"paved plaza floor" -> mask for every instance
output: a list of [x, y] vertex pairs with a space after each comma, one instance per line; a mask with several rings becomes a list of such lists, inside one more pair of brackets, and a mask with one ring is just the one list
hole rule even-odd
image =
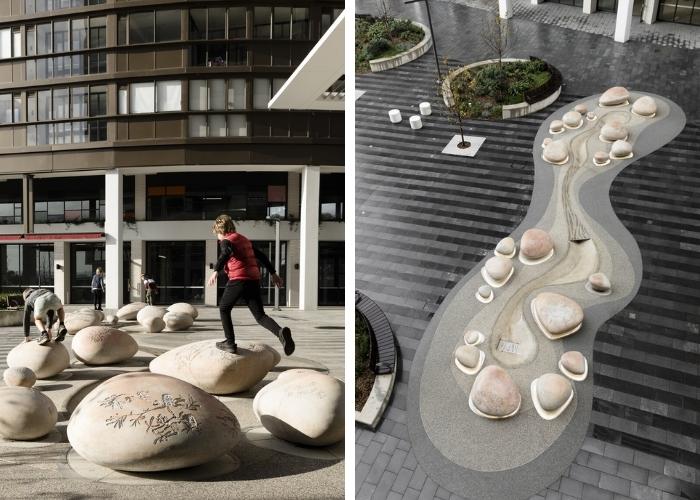
[[[356, 88], [365, 92], [356, 102], [356, 287], [382, 306], [396, 334], [400, 359], [393, 397], [377, 432], [356, 428], [356, 491], [359, 498], [465, 498], [470, 490], [449, 490], [420, 464], [409, 434], [409, 381], [416, 369], [413, 363], [423, 334], [450, 291], [504, 237], [518, 226], [530, 206], [533, 183], [533, 142], [540, 124], [556, 109], [620, 83], [633, 90], [659, 94], [681, 106], [688, 120], [679, 137], [654, 153], [636, 161], [620, 173], [612, 185], [610, 197], [614, 211], [639, 245], [643, 266], [641, 288], [631, 303], [597, 330], [593, 347], [592, 409], [587, 433], [571, 463], [560, 464], [561, 476], [532, 498], [674, 499], [700, 497], [700, 406], [698, 362], [700, 349], [697, 280], [700, 276], [696, 255], [700, 232], [697, 221], [700, 207], [693, 192], [700, 187], [700, 147], [697, 143], [700, 105], [693, 92], [700, 55], [696, 51], [636, 42], [617, 44], [608, 38], [516, 18], [520, 38], [512, 56], [536, 55], [560, 68], [565, 82], [564, 94], [550, 108], [523, 118], [498, 122], [467, 121], [465, 133], [487, 138], [477, 158], [469, 159], [440, 155], [442, 147], [457, 130], [444, 116], [435, 85], [435, 63], [431, 53], [394, 71], [358, 76]], [[472, 24], [483, 18], [483, 10], [435, 0], [431, 6], [441, 56], [467, 63], [488, 57]], [[432, 102], [434, 115], [424, 118], [424, 129], [414, 132], [406, 124], [388, 125], [387, 109], [399, 108], [405, 118], [418, 112], [419, 101]], [[424, 6], [393, 3], [397, 11], [425, 23]], [[373, 12], [373, 2], [361, 1], [357, 12]]]
[[[145, 333], [135, 321], [120, 323], [119, 327], [133, 335], [139, 345], [139, 353], [129, 362], [103, 367], [87, 367], [73, 358], [71, 367], [52, 379], [39, 381], [35, 387], [53, 400], [59, 409], [58, 431], [41, 440], [23, 443], [0, 440], [0, 498], [57, 498], [61, 499], [100, 498], [159, 498], [324, 499], [344, 497], [344, 448], [342, 444], [320, 449], [296, 446], [273, 438], [261, 427], [252, 411], [252, 401], [256, 393], [282, 371], [293, 368], [311, 368], [344, 380], [344, 313], [342, 309], [323, 309], [311, 312], [288, 309], [266, 312], [280, 323], [292, 329], [296, 345], [295, 354], [285, 357], [278, 340], [257, 324], [246, 308], [235, 308], [233, 314], [238, 344], [267, 342], [282, 354], [282, 361], [254, 388], [244, 393], [217, 397], [234, 412], [244, 433], [240, 443], [222, 460], [192, 469], [150, 474], [120, 473], [89, 465], [72, 451], [66, 437], [66, 428], [70, 411], [96, 382], [124, 371], [146, 371], [150, 358], [182, 344], [223, 337], [217, 308], [201, 307], [199, 317], [188, 331], [155, 334]], [[4, 370], [7, 353], [24, 338], [21, 327], [0, 328], [0, 367]], [[68, 335], [65, 346], [70, 348], [72, 337]], [[68, 312], [78, 307], [67, 306]]]

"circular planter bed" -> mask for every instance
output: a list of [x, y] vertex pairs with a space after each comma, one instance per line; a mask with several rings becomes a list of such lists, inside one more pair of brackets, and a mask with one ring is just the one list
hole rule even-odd
[[527, 115], [544, 108], [556, 100], [561, 92], [561, 75], [558, 70], [544, 61], [537, 59], [521, 59], [503, 58], [501, 70], [497, 60], [491, 59], [470, 64], [452, 71], [445, 79], [442, 85], [443, 100], [448, 107], [458, 106], [463, 118], [480, 119], [504, 119]]
[[424, 54], [432, 46], [430, 32], [427, 27], [419, 23], [408, 20], [388, 18], [376, 18], [369, 16], [356, 16], [356, 43], [355, 47], [356, 63], [356, 73], [364, 73], [369, 71], [376, 72], [391, 69], [414, 60]]
[[371, 392], [375, 379], [375, 375], [371, 368], [371, 358], [372, 340], [370, 334], [369, 327], [361, 314], [356, 312], [355, 333], [355, 407], [356, 411], [361, 411]]

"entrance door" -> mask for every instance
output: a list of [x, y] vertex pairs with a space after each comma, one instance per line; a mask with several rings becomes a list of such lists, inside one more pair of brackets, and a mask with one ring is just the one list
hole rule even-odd
[[319, 247], [318, 304], [322, 306], [344, 305], [344, 242], [319, 242]]
[[159, 294], [154, 297], [154, 303], [161, 304], [171, 304], [177, 302], [187, 302], [193, 304], [204, 304], [205, 268], [205, 241], [168, 241], [166, 242], [146, 242], [146, 258], [147, 266], [144, 272], [150, 277], [155, 280], [159, 289]]
[[72, 243], [70, 246], [70, 256], [71, 260], [70, 271], [70, 294], [69, 298], [71, 304], [89, 304], [93, 302], [91, 288], [92, 278], [97, 267], [101, 267], [105, 273], [105, 281], [112, 279], [121, 279], [121, 276], [109, 276], [109, 270], [105, 268], [105, 243]]
[[661, 0], [658, 12], [658, 20], [663, 21], [696, 25], [700, 26], [700, 0]]
[[[598, 0], [597, 6], [597, 10], [601, 11], [610, 12], [616, 13], [618, 6], [618, 0]], [[641, 16], [644, 5], [644, 0], [634, 0], [633, 6], [633, 10], [632, 15], [637, 17]]]

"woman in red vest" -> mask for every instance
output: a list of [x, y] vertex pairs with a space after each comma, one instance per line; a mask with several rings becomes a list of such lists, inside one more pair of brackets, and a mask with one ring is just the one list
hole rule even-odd
[[283, 286], [283, 282], [265, 254], [254, 248], [250, 240], [236, 231], [233, 221], [229, 215], [221, 215], [215, 221], [212, 228], [213, 233], [217, 235], [221, 252], [213, 273], [208, 281], [209, 286], [215, 285], [218, 274], [222, 270], [226, 272], [228, 279], [219, 307], [226, 340], [215, 344], [218, 348], [231, 353], [237, 352], [231, 314], [232, 309], [239, 299], [243, 299], [258, 323], [278, 337], [287, 356], [294, 352], [295, 346], [289, 327], [281, 327], [271, 318], [265, 314], [261, 298], [259, 261], [270, 273], [273, 283], [278, 287]]

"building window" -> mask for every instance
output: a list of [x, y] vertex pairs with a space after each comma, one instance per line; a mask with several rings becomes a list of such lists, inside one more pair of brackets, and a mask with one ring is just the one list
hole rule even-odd
[[[22, 224], [22, 181], [18, 179], [12, 179], [5, 181], [0, 181], [0, 225], [13, 224]], [[0, 276], [4, 276], [2, 273]]]
[[320, 180], [319, 198], [320, 204], [320, 220], [333, 221], [340, 221], [344, 220], [344, 207], [345, 187], [344, 174], [339, 173], [333, 174], [322, 174]]
[[273, 214], [283, 218], [287, 215], [287, 173], [265, 173], [221, 172], [203, 176], [199, 174], [160, 174], [147, 176], [147, 220], [212, 220], [217, 216], [225, 212], [235, 219], [262, 220]]
[[95, 18], [90, 18], [90, 48], [94, 49], [97, 48], [102, 48], [106, 47], [106, 17], [99, 17]]
[[106, 0], [24, 0], [25, 14], [33, 14], [62, 9], [96, 5], [104, 4]]
[[259, 39], [271, 39], [272, 7], [254, 7], [253, 32], [254, 38]]
[[104, 176], [83, 176], [78, 178], [66, 177], [46, 179], [42, 178], [35, 179], [34, 184], [34, 219], [36, 223], [60, 223], [71, 222], [104, 221], [105, 215], [104, 186]]
[[210, 115], [191, 115], [189, 118], [189, 133], [190, 137], [244, 137], [248, 135], [247, 119], [246, 115], [236, 114], [223, 115], [212, 114]]
[[190, 81], [190, 102], [189, 106], [190, 110], [200, 111], [213, 110], [217, 111], [226, 110], [238, 110], [246, 108], [246, 83], [245, 79], [232, 79], [228, 80], [220, 79], [211, 79], [209, 80], [194, 80]]
[[254, 78], [253, 93], [253, 105], [254, 109], [268, 109], [268, 104], [272, 97], [276, 94], [286, 81], [286, 78], [276, 78], [272, 79], [264, 78]]
[[181, 23], [180, 10], [165, 10], [161, 11], [156, 11], [156, 41], [160, 42], [180, 40], [181, 36]]
[[[70, 302], [74, 304], [91, 303], [93, 299], [91, 289], [92, 277], [97, 267], [101, 267], [107, 274], [110, 270], [105, 267], [105, 243], [70, 243]], [[120, 279], [121, 277], [115, 277], [113, 279]]]
[[247, 11], [245, 7], [232, 7], [228, 9], [229, 31], [228, 39], [246, 38], [246, 13]]
[[155, 31], [154, 20], [154, 11], [149, 11], [150, 12], [133, 13], [129, 15], [129, 44], [152, 43], [155, 39], [154, 35]]
[[38, 287], [53, 290], [54, 286], [54, 244], [13, 244], [11, 245], [0, 245], [0, 274], [3, 278], [0, 282], [0, 292], [20, 294], [23, 289], [30, 287]]
[[299, 40], [305, 40], [309, 38], [309, 8], [293, 8], [292, 17], [292, 39]]
[[181, 111], [182, 107], [181, 102], [181, 81], [161, 81], [157, 82], [150, 82], [132, 83], [128, 88], [125, 86], [120, 87], [118, 93], [118, 110], [119, 114], [136, 114], [160, 112], [164, 112]]
[[327, 7], [323, 7], [321, 11], [321, 36], [325, 33], [340, 15], [344, 9], [339, 9]]
[[[700, 0], [661, 0], [658, 11], [658, 20], [685, 24], [700, 25]], [[637, 2], [635, 2], [635, 8]]]
[[165, 304], [170, 304], [174, 302], [186, 302], [196, 304], [204, 303], [205, 267], [205, 241], [171, 241], [169, 242], [146, 242], [146, 259], [148, 274], [155, 279], [159, 288], [159, 295], [155, 297], [158, 302]]

